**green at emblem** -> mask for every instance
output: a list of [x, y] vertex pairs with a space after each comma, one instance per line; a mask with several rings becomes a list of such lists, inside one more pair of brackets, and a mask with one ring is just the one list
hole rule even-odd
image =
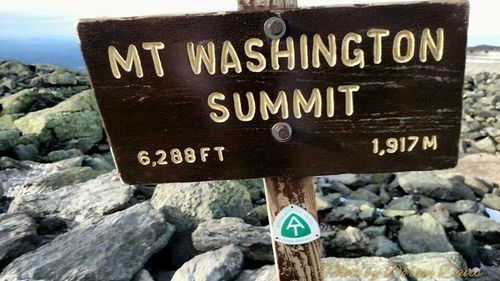
[[282, 209], [276, 218], [273, 224], [273, 239], [284, 244], [290, 244], [294, 245], [303, 244], [313, 241], [319, 238], [320, 231], [319, 226], [316, 220], [309, 212], [298, 206], [293, 204]]

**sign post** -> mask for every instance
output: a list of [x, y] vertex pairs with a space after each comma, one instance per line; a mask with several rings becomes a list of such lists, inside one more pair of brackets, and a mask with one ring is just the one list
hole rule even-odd
[[422, 2], [311, 8], [299, 9], [293, 0], [239, 0], [239, 12], [190, 15], [81, 20], [78, 26], [81, 47], [118, 171], [124, 182], [134, 184], [253, 178], [264, 178], [266, 196], [276, 263], [281, 280], [321, 280], [319, 232], [312, 176], [346, 173], [373, 173], [450, 168], [457, 163], [460, 128], [463, 79], [467, 36], [468, 4], [466, 0], [437, 0]]
[[[322, 280], [321, 260], [321, 256], [318, 221], [316, 207], [313, 177], [283, 176], [264, 178], [264, 183], [265, 193], [272, 239], [273, 239], [273, 248], [275, 263], [280, 281], [290, 280], [311, 281]], [[251, 1], [245, 0], [238, 0], [239, 10], [244, 11], [251, 11], [277, 9], [286, 9], [297, 8], [297, 0], [272, 1], [266, 0]], [[318, 228], [317, 237], [313, 236], [313, 241], [305, 243], [293, 243], [293, 238], [287, 243], [283, 241], [278, 242], [282, 227], [288, 228], [288, 226], [295, 227], [294, 232], [299, 227]], [[310, 213], [313, 219], [310, 226], [297, 220], [290, 219], [286, 224], [280, 224], [281, 227], [274, 227], [277, 216], [284, 209], [293, 204]], [[279, 141], [286, 141], [291, 138], [293, 133], [290, 127], [286, 127], [281, 130], [290, 130], [279, 135], [279, 122], [273, 126], [272, 134]], [[275, 35], [284, 35], [286, 27], [279, 26], [274, 30]]]

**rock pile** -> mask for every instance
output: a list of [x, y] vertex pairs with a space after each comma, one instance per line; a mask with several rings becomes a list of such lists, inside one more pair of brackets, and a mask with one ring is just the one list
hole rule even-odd
[[[262, 180], [219, 181], [213, 182], [131, 186], [121, 183], [105, 140], [93, 94], [89, 89], [86, 75], [47, 65], [25, 65], [9, 61], [0, 61], [0, 280], [214, 280], [276, 280]], [[474, 274], [466, 268], [480, 268], [484, 275], [481, 280], [492, 280], [500, 275], [500, 190], [498, 184], [481, 179], [482, 175], [443, 177], [433, 172], [406, 172], [400, 173], [352, 175], [348, 174], [315, 178], [315, 184], [321, 230], [322, 260], [326, 280], [462, 280]], [[466, 77], [464, 100], [463, 153], [485, 152], [496, 153], [499, 149], [499, 89], [497, 75], [483, 73], [474, 78]]]
[[495, 153], [500, 150], [500, 75], [493, 73], [485, 73], [478, 74], [474, 77], [469, 76], [465, 76], [463, 100], [462, 144], [461, 149], [468, 153], [475, 153], [480, 152]]

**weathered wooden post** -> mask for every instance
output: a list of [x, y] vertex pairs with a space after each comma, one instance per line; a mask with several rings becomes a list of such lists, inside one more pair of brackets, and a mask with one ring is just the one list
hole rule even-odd
[[440, 169], [454, 166], [457, 160], [467, 33], [468, 2], [464, 0], [325, 7], [298, 9], [295, 1], [239, 0], [240, 12], [195, 15], [83, 20], [78, 25], [81, 47], [117, 167], [123, 181], [127, 183], [155, 183], [252, 178], [265, 178], [265, 189], [276, 263], [281, 281], [296, 280], [321, 280], [319, 232], [312, 176], [346, 173], [366, 173]]
[[[319, 237], [319, 231], [315, 233], [311, 232], [313, 241], [308, 242], [295, 245], [284, 242], [279, 242], [278, 231], [280, 227], [271, 227], [271, 234], [273, 241], [273, 249], [275, 261], [280, 281], [288, 280], [313, 281], [322, 279], [320, 242]], [[274, 226], [277, 215], [287, 207], [293, 204], [302, 208], [313, 216], [314, 221], [311, 221], [308, 227], [319, 228], [316, 207], [316, 199], [314, 187], [313, 177], [301, 177], [291, 175], [287, 176], [270, 177], [264, 179], [264, 185], [270, 226]], [[283, 0], [279, 1], [267, 0], [238, 0], [239, 11], [261, 11], [273, 9], [281, 10], [297, 8], [297, 0]], [[284, 132], [285, 136], [292, 137], [293, 131], [293, 127], [291, 132]], [[275, 135], [280, 142], [279, 133], [275, 130]], [[278, 27], [277, 34], [281, 33], [283, 27]], [[283, 131], [289, 128], [282, 128]]]

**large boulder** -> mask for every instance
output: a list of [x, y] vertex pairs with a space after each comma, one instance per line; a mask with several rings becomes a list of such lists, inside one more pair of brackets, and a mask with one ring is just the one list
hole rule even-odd
[[151, 200], [153, 206], [165, 214], [167, 221], [175, 225], [179, 232], [192, 231], [201, 222], [213, 219], [218, 219], [224, 217], [234, 217], [245, 218], [252, 211], [252, 205], [250, 196], [245, 186], [236, 181], [209, 181], [205, 182], [181, 183], [162, 184], [157, 186]]
[[274, 261], [269, 227], [254, 226], [246, 223], [241, 218], [234, 218], [227, 217], [217, 220], [211, 220], [206, 222], [200, 223], [192, 235], [193, 245], [198, 251], [203, 252], [219, 249], [227, 245], [234, 244], [240, 247], [244, 252], [246, 257], [253, 260], [268, 261]]
[[243, 252], [236, 245], [229, 245], [217, 250], [204, 253], [193, 258], [176, 271], [171, 281], [203, 281], [207, 280], [214, 281], [226, 281], [233, 280], [240, 272], [243, 262]]
[[406, 172], [398, 174], [398, 180], [399, 184], [404, 191], [409, 194], [421, 194], [432, 198], [451, 201], [461, 199], [475, 200], [476, 198], [473, 191], [466, 185], [463, 182], [447, 179], [440, 177], [433, 172]]
[[100, 117], [93, 92], [91, 90], [87, 90], [73, 96], [53, 107], [30, 113], [14, 122], [14, 126], [26, 134], [32, 133], [38, 135], [41, 146], [45, 148], [47, 152], [57, 149], [79, 148], [83, 153], [87, 151], [97, 142], [102, 139], [103, 133]]
[[54, 91], [49, 91], [45, 89], [29, 88], [20, 91], [14, 94], [0, 99], [0, 115], [26, 114], [30, 112], [35, 111], [54, 106], [65, 99], [64, 95], [58, 92]]
[[37, 225], [33, 219], [26, 215], [21, 213], [14, 213], [12, 214], [0, 214], [0, 270], [11, 261], [21, 255], [35, 248], [37, 243]]
[[121, 182], [116, 174], [112, 172], [86, 182], [63, 187], [54, 191], [46, 193], [23, 195], [18, 196], [10, 203], [9, 212], [24, 212], [29, 214], [34, 217], [54, 217], [66, 221], [69, 226], [75, 226], [84, 222], [89, 223], [97, 220], [105, 215], [122, 209], [130, 205], [135, 187], [126, 185]]
[[[429, 253], [405, 255], [397, 256], [390, 259], [379, 257], [339, 258], [335, 258], [331, 257], [322, 259], [323, 281], [366, 281], [370, 280], [391, 281], [429, 281], [433, 280], [440, 281], [458, 281], [463, 279], [455, 275], [465, 270], [466, 265], [465, 262], [457, 252], [448, 252], [446, 253]], [[268, 265], [254, 270], [244, 270], [235, 281], [278, 281], [277, 271], [275, 266]]]
[[131, 280], [135, 273], [142, 268], [150, 256], [166, 245], [175, 228], [166, 222], [163, 215], [150, 206], [149, 202], [144, 202], [117, 213], [106, 216], [97, 223], [82, 227], [76, 228], [56, 238], [51, 242], [16, 259], [6, 267], [0, 276], [0, 281], [31, 280]]
[[443, 226], [428, 213], [424, 213], [423, 215], [417, 215], [406, 217], [401, 220], [402, 224], [401, 229], [398, 235], [398, 241], [402, 249], [407, 253], [440, 252], [454, 251], [453, 247], [448, 240], [445, 232]]

